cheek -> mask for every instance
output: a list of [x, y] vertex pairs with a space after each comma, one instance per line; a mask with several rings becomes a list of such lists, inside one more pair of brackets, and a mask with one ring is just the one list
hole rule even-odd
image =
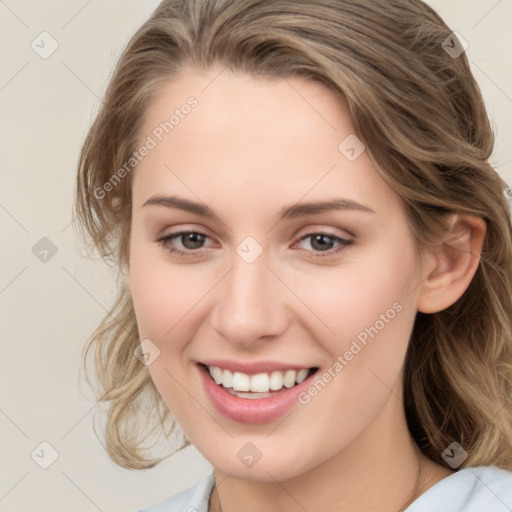
[[165, 403], [179, 421], [183, 419], [178, 413], [187, 405], [180, 383], [186, 380], [182, 363], [182, 357], [186, 349], [188, 341], [194, 337], [190, 329], [190, 321], [195, 312], [192, 306], [198, 302], [201, 294], [178, 267], [169, 265], [160, 257], [151, 256], [156, 252], [140, 246], [136, 242], [132, 244], [130, 259], [130, 289], [134, 306], [140, 340], [150, 339], [159, 351], [159, 356], [147, 367], [154, 383]]
[[[189, 314], [193, 314], [194, 305], [198, 304], [201, 298], [208, 290], [207, 284], [208, 278], [205, 272], [196, 270], [190, 270], [193, 266], [172, 264], [166, 260], [165, 249], [159, 247], [156, 243], [152, 246], [146, 243], [135, 241], [131, 243], [130, 264], [130, 288], [138, 324], [140, 336], [153, 339], [158, 343], [172, 342], [174, 348], [179, 348], [181, 337], [176, 335], [189, 320]], [[188, 321], [183, 321], [186, 316]]]
[[294, 283], [294, 292], [309, 309], [301, 317], [302, 322], [310, 331], [315, 333], [326, 352], [334, 359], [339, 355], [350, 349], [353, 340], [358, 340], [363, 347], [366, 340], [368, 347], [372, 339], [384, 340], [375, 349], [379, 352], [384, 348], [393, 350], [396, 346], [402, 351], [408, 340], [408, 331], [415, 316], [414, 294], [410, 293], [415, 287], [415, 257], [412, 245], [400, 244], [394, 246], [390, 243], [371, 250], [359, 251], [349, 256], [336, 268], [318, 267], [314, 274], [299, 271], [286, 276], [288, 282]]
[[191, 379], [188, 350], [204, 317], [204, 297], [215, 284], [216, 277], [206, 266], [173, 264], [169, 262], [163, 248], [134, 240], [131, 245], [130, 260], [130, 289], [135, 311], [140, 340], [149, 339], [159, 349], [159, 355], [148, 367], [153, 381], [167, 405], [176, 415], [179, 422], [187, 420], [180, 415], [180, 410], [187, 407], [187, 395], [180, 384]]
[[392, 393], [399, 395], [400, 390], [392, 387], [401, 384], [398, 380], [405, 356], [411, 331], [416, 313], [415, 296], [411, 291], [415, 288], [415, 254], [412, 246], [388, 244], [379, 251], [368, 251], [368, 257], [363, 256], [347, 260], [346, 266], [341, 266], [336, 276], [318, 273], [314, 281], [304, 277], [295, 280], [296, 285], [308, 300], [308, 304], [321, 320], [313, 320], [308, 329], [317, 333], [316, 338], [328, 355], [327, 367], [321, 369], [314, 386], [310, 387], [301, 398], [308, 418], [319, 429], [325, 428], [325, 422], [333, 427], [332, 435], [336, 435], [336, 429], [342, 429], [349, 439], [372, 421]]

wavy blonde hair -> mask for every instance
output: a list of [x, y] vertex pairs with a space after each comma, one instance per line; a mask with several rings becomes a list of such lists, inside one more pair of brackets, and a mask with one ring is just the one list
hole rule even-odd
[[[117, 270], [128, 265], [131, 205], [131, 175], [120, 181], [108, 195], [97, 193], [135, 151], [145, 112], [164, 84], [172, 80], [189, 64], [205, 70], [216, 64], [256, 76], [300, 76], [317, 80], [347, 100], [359, 135], [379, 172], [404, 201], [419, 258], [440, 239], [447, 213], [473, 214], [484, 218], [487, 228], [478, 270], [463, 296], [449, 308], [434, 314], [417, 314], [406, 357], [404, 379], [404, 405], [410, 432], [425, 455], [446, 466], [440, 454], [454, 440], [470, 455], [462, 465], [494, 465], [512, 469], [512, 233], [510, 207], [504, 195], [505, 184], [488, 161], [493, 150], [494, 138], [478, 85], [472, 76], [465, 53], [452, 59], [443, 43], [460, 50], [460, 43], [450, 38], [451, 30], [432, 9], [419, 0], [271, 0], [164, 0], [131, 39], [116, 67], [105, 94], [104, 101], [84, 143], [79, 162], [75, 207], [81, 234]], [[82, 361], [87, 374], [87, 353], [94, 346], [98, 401], [107, 403], [106, 450], [113, 461], [126, 468], [143, 469], [152, 467], [167, 457], [147, 458], [144, 445], [148, 432], [172, 433], [176, 425], [152, 381], [147, 368], [133, 354], [140, 341], [130, 292], [120, 278], [117, 300], [85, 346]], [[184, 436], [180, 447], [190, 444]]]

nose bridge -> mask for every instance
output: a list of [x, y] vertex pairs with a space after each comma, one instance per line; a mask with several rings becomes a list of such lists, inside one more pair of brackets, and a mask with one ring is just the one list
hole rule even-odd
[[234, 343], [243, 344], [250, 344], [262, 337], [278, 335], [285, 326], [285, 309], [282, 303], [282, 294], [275, 276], [267, 267], [268, 262], [265, 253], [261, 254], [252, 261], [237, 251], [233, 256], [232, 267], [226, 276], [223, 285], [220, 290], [213, 317], [214, 327], [223, 337]]

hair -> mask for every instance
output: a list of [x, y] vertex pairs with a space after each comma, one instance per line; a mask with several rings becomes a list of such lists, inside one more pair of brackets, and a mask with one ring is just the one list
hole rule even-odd
[[[420, 0], [164, 0], [132, 37], [119, 60], [108, 85], [102, 105], [86, 137], [79, 158], [75, 208], [81, 234], [106, 262], [119, 269], [128, 266], [131, 210], [131, 174], [116, 182], [109, 194], [98, 193], [132, 155], [137, 146], [146, 110], [162, 88], [190, 67], [208, 70], [217, 65], [257, 77], [299, 76], [320, 82], [347, 101], [359, 138], [363, 140], [377, 171], [403, 200], [419, 260], [438, 243], [449, 213], [472, 214], [485, 219], [486, 231], [477, 271], [463, 295], [450, 308], [431, 314], [417, 313], [405, 360], [403, 389], [405, 413], [411, 435], [426, 457], [447, 466], [440, 454], [453, 442], [459, 443], [469, 455], [460, 467], [486, 465], [512, 468], [512, 235], [510, 206], [504, 194], [506, 184], [489, 162], [494, 145], [494, 137], [479, 88], [471, 72], [463, 47], [437, 13]], [[87, 372], [87, 352], [95, 347], [95, 368], [101, 389], [97, 393], [98, 400], [107, 404], [106, 448], [111, 460], [127, 469], [151, 468], [167, 457], [147, 458], [143, 446], [149, 426], [138, 425], [143, 403], [153, 404], [152, 432], [170, 425], [169, 435], [177, 425], [152, 381], [147, 367], [133, 355], [140, 343], [131, 293], [118, 274], [118, 294], [115, 302], [84, 348], [81, 360]], [[446, 51], [446, 41], [462, 52], [458, 57]], [[191, 443], [185, 438], [181, 447]]]

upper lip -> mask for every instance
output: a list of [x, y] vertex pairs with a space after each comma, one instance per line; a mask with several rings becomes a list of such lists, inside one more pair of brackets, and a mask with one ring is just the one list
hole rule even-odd
[[201, 363], [208, 366], [213, 366], [229, 370], [232, 372], [239, 372], [251, 375], [261, 373], [270, 373], [274, 371], [281, 371], [292, 370], [309, 369], [314, 367], [310, 365], [306, 365], [273, 361], [258, 361], [246, 362], [221, 359], [203, 360]]

